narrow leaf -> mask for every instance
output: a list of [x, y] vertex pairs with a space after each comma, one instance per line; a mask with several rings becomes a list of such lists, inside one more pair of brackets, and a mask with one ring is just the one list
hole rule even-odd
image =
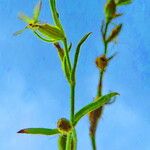
[[53, 135], [61, 133], [56, 129], [52, 129], [42, 128], [26, 128], [28, 129], [23, 129], [17, 132], [17, 133], [28, 134], [34, 134], [47, 135]]
[[71, 42], [68, 48], [68, 52], [70, 52], [72, 47], [72, 43]]
[[42, 2], [43, 1], [39, 0], [38, 4], [35, 6], [33, 13], [33, 18], [35, 22], [37, 22], [40, 14], [42, 3]]
[[18, 18], [24, 22], [28, 24], [34, 21], [32, 20], [34, 19], [32, 19], [24, 14], [25, 13], [19, 13]]
[[17, 36], [23, 33], [27, 28], [26, 26], [25, 28], [14, 33], [13, 32], [13, 36]]
[[93, 102], [84, 107], [79, 111], [75, 114], [74, 121], [74, 125], [76, 125], [79, 120], [84, 116], [89, 113], [95, 110], [109, 102], [112, 97], [119, 95], [118, 93], [112, 92], [114, 93], [110, 93], [101, 97], [100, 97]]
[[117, 54], [118, 53], [115, 53], [107, 59], [109, 60], [107, 61], [111, 61]]
[[132, 0], [118, 0], [116, 3], [117, 6], [121, 6], [131, 4], [132, 2]]
[[50, 1], [50, 5], [53, 17], [54, 20], [56, 25], [61, 29], [63, 29], [59, 19], [59, 15], [56, 8], [56, 1], [54, 0], [48, 0]]
[[87, 34], [86, 34], [80, 41], [77, 46], [76, 51], [74, 58], [74, 63], [72, 73], [72, 78], [74, 78], [76, 70], [78, 60], [80, 52], [81, 47], [84, 42], [86, 41], [89, 36], [90, 36], [91, 32]]

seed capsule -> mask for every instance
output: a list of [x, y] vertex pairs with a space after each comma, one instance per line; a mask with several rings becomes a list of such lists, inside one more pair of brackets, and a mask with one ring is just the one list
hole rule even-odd
[[71, 125], [70, 121], [65, 118], [62, 118], [58, 120], [57, 125], [58, 130], [62, 133], [65, 134], [69, 133], [72, 129], [72, 125]]
[[107, 67], [108, 61], [108, 60], [105, 55], [103, 55], [101, 56], [96, 58], [96, 62], [95, 62], [98, 68], [102, 70], [103, 70]]

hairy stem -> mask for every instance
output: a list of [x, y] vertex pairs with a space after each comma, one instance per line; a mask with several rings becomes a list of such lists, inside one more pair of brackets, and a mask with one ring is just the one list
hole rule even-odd
[[[91, 125], [90, 130], [90, 135], [92, 147], [93, 150], [94, 150], [98, 149], [96, 147], [96, 131], [99, 119], [101, 118], [103, 110], [103, 106], [93, 112], [94, 117], [98, 117], [94, 119], [94, 123]], [[99, 78], [97, 90], [97, 97], [103, 96], [102, 95], [103, 85], [103, 81], [105, 70], [100, 70], [99, 74]], [[104, 33], [102, 33], [103, 38], [104, 50], [104, 55], [107, 55], [108, 47], [107, 39], [107, 35], [108, 29], [110, 22], [106, 22], [105, 29], [104, 28]]]
[[97, 91], [97, 97], [98, 97], [102, 96], [102, 92], [103, 82], [104, 74], [104, 70], [101, 70], [99, 74], [99, 79]]

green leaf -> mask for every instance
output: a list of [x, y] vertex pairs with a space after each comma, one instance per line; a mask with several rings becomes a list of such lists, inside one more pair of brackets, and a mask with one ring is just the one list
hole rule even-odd
[[109, 61], [110, 61], [118, 54], [116, 53], [115, 53], [109, 57], [108, 60]]
[[33, 18], [35, 22], [38, 22], [38, 19], [40, 14], [42, 3], [42, 2], [43, 1], [39, 0], [38, 4], [35, 6], [33, 13]]
[[111, 92], [113, 93], [110, 93], [101, 97], [100, 97], [93, 102], [84, 107], [79, 111], [75, 114], [74, 121], [74, 123], [72, 124], [76, 125], [79, 120], [84, 116], [89, 113], [95, 110], [109, 102], [111, 98], [117, 95], [119, 95], [119, 94], [115, 92]]
[[48, 0], [50, 1], [50, 5], [53, 17], [54, 20], [57, 27], [58, 26], [62, 31], [63, 29], [59, 19], [59, 15], [56, 8], [56, 1], [54, 0]]
[[27, 28], [26, 26], [25, 28], [15, 32], [14, 34], [13, 32], [13, 36], [17, 36], [23, 33]]
[[53, 135], [61, 133], [56, 129], [52, 129], [42, 128], [26, 128], [28, 129], [23, 129], [17, 132], [17, 133], [28, 134], [34, 134], [47, 135]]
[[132, 0], [117, 0], [116, 3], [117, 6], [121, 6], [131, 4], [132, 2]]
[[72, 43], [71, 42], [68, 48], [68, 52], [70, 52], [72, 47]]
[[29, 24], [34, 21], [32, 20], [34, 19], [32, 19], [24, 14], [25, 13], [19, 13], [18, 18], [24, 22], [28, 24]]
[[86, 34], [80, 41], [77, 46], [74, 58], [74, 62], [73, 69], [71, 74], [72, 76], [72, 80], [74, 78], [76, 70], [78, 60], [80, 52], [81, 47], [84, 42], [86, 41], [89, 36], [90, 36], [91, 32], [87, 34]]

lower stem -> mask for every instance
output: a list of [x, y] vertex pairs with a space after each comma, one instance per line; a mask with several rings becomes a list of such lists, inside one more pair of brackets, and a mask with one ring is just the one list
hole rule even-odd
[[92, 149], [95, 150], [96, 150], [96, 145], [95, 134], [94, 136], [90, 136], [92, 145]]
[[[75, 107], [74, 102], [75, 104], [75, 83], [71, 83], [70, 86], [70, 120], [73, 125], [74, 119], [74, 113]], [[73, 147], [73, 150], [76, 150], [77, 141], [76, 132], [74, 128], [73, 131], [67, 135], [67, 141], [66, 150], [72, 150]], [[73, 144], [72, 142], [73, 139]]]
[[[92, 123], [91, 125], [93, 129], [94, 127], [93, 132], [91, 130], [90, 139], [91, 137], [92, 150], [96, 150], [97, 149], [96, 146], [96, 131], [98, 123], [98, 121], [100, 118], [102, 114], [102, 111], [100, 111], [104, 108], [101, 107], [97, 110], [96, 111], [100, 112], [98, 114], [96, 113], [98, 116], [96, 117], [99, 117], [94, 119], [96, 119], [93, 125]], [[98, 97], [102, 96], [102, 91], [103, 83], [104, 73], [105, 71], [104, 70], [100, 70], [99, 75], [99, 80], [97, 90], [97, 97]]]
[[77, 139], [76, 130], [74, 128], [73, 133], [73, 150], [76, 150], [77, 148]]
[[72, 137], [71, 139], [71, 134], [70, 132], [67, 136], [66, 149], [67, 150], [71, 150], [71, 143]]

